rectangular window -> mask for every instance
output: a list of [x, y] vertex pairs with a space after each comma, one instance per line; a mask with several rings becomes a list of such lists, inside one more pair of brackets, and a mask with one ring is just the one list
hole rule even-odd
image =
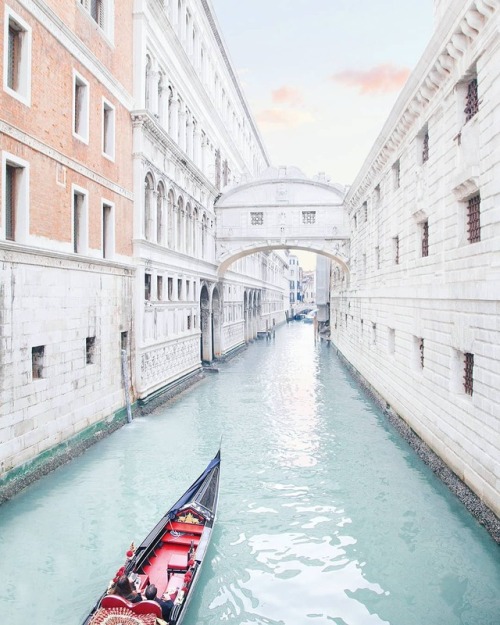
[[126, 331], [122, 332], [121, 331], [121, 335], [120, 346], [121, 350], [128, 351], [128, 332]]
[[302, 223], [305, 224], [314, 224], [316, 220], [316, 211], [302, 211]]
[[163, 300], [163, 277], [161, 276], [157, 276], [157, 298], [158, 302]]
[[395, 236], [397, 237], [393, 237], [393, 255], [395, 265], [399, 264], [400, 260], [400, 249], [399, 236]]
[[379, 183], [375, 188], [374, 191], [374, 195], [375, 203], [377, 204], [380, 202], [381, 198], [381, 188]]
[[102, 132], [102, 150], [104, 155], [113, 161], [115, 157], [115, 108], [107, 101], [103, 99], [102, 116], [102, 121], [103, 125]]
[[393, 177], [394, 189], [396, 189], [400, 188], [401, 179], [400, 178], [400, 161], [399, 159], [392, 165]]
[[177, 290], [177, 299], [180, 301], [182, 298], [182, 279], [178, 279]]
[[87, 216], [87, 194], [74, 188], [73, 193], [73, 252], [75, 253], [82, 254], [86, 252], [87, 240], [86, 232]]
[[151, 298], [151, 274], [147, 273], [145, 273], [145, 300], [150, 302]]
[[22, 242], [26, 240], [28, 234], [29, 214], [29, 163], [4, 152], [2, 155], [3, 170], [2, 183], [3, 187], [2, 208], [2, 217], [0, 221], [3, 225], [0, 237], [5, 238], [6, 240]]
[[94, 364], [95, 360], [95, 354], [96, 338], [95, 336], [93, 337], [87, 337], [86, 340], [86, 364]]
[[32, 347], [32, 379], [42, 379], [43, 375], [45, 350], [45, 346], [38, 346], [36, 347]]
[[104, 7], [105, 0], [79, 0], [80, 3], [89, 14], [92, 18], [100, 27], [104, 29], [105, 23], [105, 5]]
[[426, 130], [424, 136], [423, 134], [422, 143], [422, 151], [421, 155], [422, 159], [422, 164], [426, 162], [429, 158], [429, 134], [427, 130]]
[[173, 278], [169, 277], [168, 280], [168, 298], [171, 302], [172, 301], [173, 293]]
[[16, 210], [16, 192], [17, 172], [17, 168], [8, 164], [6, 165], [5, 188], [5, 238], [8, 240], [15, 241]]
[[388, 328], [388, 339], [387, 343], [388, 353], [390, 354], [394, 354], [395, 352], [395, 329], [391, 328]]
[[421, 253], [422, 257], [427, 257], [429, 254], [429, 232], [428, 219], [421, 224]]
[[424, 339], [420, 338], [418, 341], [419, 356], [420, 368], [424, 369], [424, 363], [425, 359], [424, 354]]
[[467, 239], [470, 244], [481, 240], [480, 231], [480, 195], [478, 194], [468, 200], [467, 207]]
[[473, 396], [473, 379], [474, 359], [474, 355], [470, 353], [464, 353], [464, 374], [463, 381], [464, 391], [466, 395]]
[[5, 7], [5, 17], [4, 40], [6, 43], [4, 49], [4, 89], [12, 96], [21, 101], [21, 102], [29, 107], [31, 98], [31, 28], [27, 23], [10, 9], [10, 7]]
[[73, 74], [73, 134], [79, 139], [87, 143], [88, 143], [89, 133], [89, 83], [81, 76], [74, 71]]
[[114, 254], [114, 229], [113, 206], [104, 202], [102, 205], [102, 242], [103, 258], [112, 258]]
[[251, 221], [251, 225], [263, 225], [264, 221], [264, 213], [262, 212], [252, 212], [250, 213]]
[[186, 300], [189, 301], [190, 299], [191, 283], [188, 279], [186, 282]]
[[364, 220], [365, 224], [368, 220], [368, 205], [366, 201], [365, 201], [362, 206]]
[[191, 330], [192, 324], [192, 319], [191, 315], [188, 315], [187, 318], [187, 330]]
[[478, 92], [478, 85], [477, 78], [473, 78], [467, 85], [467, 91], [465, 101], [465, 106], [464, 110], [465, 114], [465, 121], [466, 123], [475, 116], [478, 111], [479, 107]]

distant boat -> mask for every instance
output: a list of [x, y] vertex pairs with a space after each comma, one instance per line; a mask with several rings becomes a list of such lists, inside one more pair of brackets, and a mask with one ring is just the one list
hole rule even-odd
[[312, 324], [314, 321], [315, 316], [316, 318], [317, 313], [317, 309], [315, 309], [307, 313], [303, 319], [303, 322]]
[[[207, 468], [160, 520], [141, 544], [128, 552], [125, 564], [116, 574], [114, 581], [121, 575], [127, 575], [142, 595], [149, 584], [154, 584], [157, 589], [157, 597], [161, 598], [163, 594], [174, 602], [168, 621], [169, 625], [180, 625], [193, 594], [212, 534], [218, 503], [220, 456], [220, 449]], [[160, 605], [153, 601], [130, 602], [118, 595], [110, 594], [108, 589], [100, 598], [86, 619], [83, 625], [105, 625], [109, 623], [125, 625], [155, 625], [157, 617], [162, 615]]]

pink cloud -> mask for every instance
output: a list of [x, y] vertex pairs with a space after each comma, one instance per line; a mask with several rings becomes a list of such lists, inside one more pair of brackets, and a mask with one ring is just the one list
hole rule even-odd
[[289, 104], [293, 106], [301, 105], [303, 99], [302, 94], [299, 90], [293, 87], [285, 86], [284, 86], [272, 91], [272, 101], [278, 104]]
[[259, 123], [271, 126], [276, 126], [295, 127], [315, 120], [312, 115], [306, 111], [274, 108], [272, 109], [265, 109], [256, 114], [256, 118]]
[[376, 93], [388, 93], [398, 91], [405, 83], [410, 72], [409, 68], [403, 67], [397, 67], [391, 64], [382, 64], [367, 70], [346, 70], [332, 75], [331, 78], [334, 82], [339, 82], [351, 87], [358, 87], [361, 94]]

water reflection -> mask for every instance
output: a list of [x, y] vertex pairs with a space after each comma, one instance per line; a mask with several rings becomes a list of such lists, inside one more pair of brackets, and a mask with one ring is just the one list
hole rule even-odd
[[245, 624], [392, 625], [498, 625], [500, 568], [497, 546], [409, 449], [339, 364], [332, 350], [314, 342], [311, 326], [292, 324], [278, 331], [274, 342], [258, 342], [177, 401], [115, 433], [70, 464], [48, 476], [0, 509], [0, 549], [10, 575], [0, 587], [2, 624], [24, 625], [35, 617], [39, 625], [78, 625], [117, 568], [131, 540], [140, 541], [163, 513], [201, 471], [223, 437], [220, 510], [212, 544], [184, 625], [215, 625], [224, 621]]

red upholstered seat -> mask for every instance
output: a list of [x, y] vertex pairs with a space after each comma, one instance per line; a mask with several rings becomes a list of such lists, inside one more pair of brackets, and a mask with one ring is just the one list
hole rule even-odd
[[168, 566], [168, 570], [187, 570], [187, 553], [173, 553], [169, 560]]
[[134, 604], [133, 604], [122, 597], [118, 595], [107, 595], [102, 598], [100, 606], [107, 609], [116, 608], [126, 608], [131, 609]]
[[146, 600], [132, 605], [134, 606], [131, 609], [133, 613], [140, 615], [149, 614], [153, 614], [158, 617], [162, 617], [162, 611], [160, 605], [154, 601]]

